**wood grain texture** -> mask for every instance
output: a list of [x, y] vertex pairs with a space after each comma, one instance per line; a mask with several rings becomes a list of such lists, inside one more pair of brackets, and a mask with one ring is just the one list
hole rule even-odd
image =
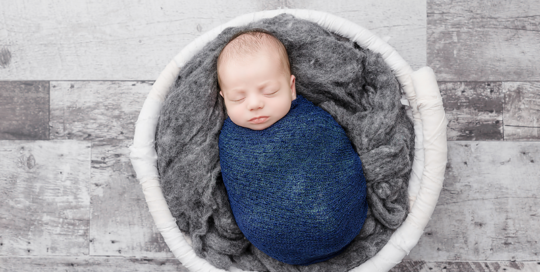
[[504, 95], [501, 82], [439, 82], [439, 85], [447, 118], [449, 121], [447, 133], [448, 140], [452, 141], [459, 140], [503, 140], [503, 109]]
[[504, 122], [504, 137], [506, 141], [516, 141], [529, 140], [536, 141], [540, 140], [540, 82], [505, 82], [502, 84], [505, 95]]
[[434, 212], [418, 244], [407, 258], [411, 260], [424, 261], [436, 261], [440, 260], [455, 261], [540, 260], [540, 248], [538, 230], [540, 230], [540, 195], [538, 191], [540, 180], [540, 142], [448, 142], [448, 161], [443, 189]]
[[60, 271], [64, 272], [109, 272], [135, 272], [160, 271], [169, 272], [190, 272], [175, 259], [135, 258], [111, 257], [96, 257], [78, 256], [76, 257], [62, 256], [60, 257], [0, 257], [0, 272], [36, 271], [43, 272], [56, 272]]
[[49, 82], [37, 81], [27, 81], [23, 82], [11, 81], [0, 81], [0, 140], [49, 140]]
[[51, 86], [51, 114], [50, 118], [51, 132], [51, 139], [72, 139], [96, 141], [110, 139], [126, 140], [133, 138], [135, 124], [143, 104], [152, 86], [152, 82], [118, 81], [98, 81], [60, 82], [52, 81]]
[[348, 0], [330, 2], [323, 0], [282, 0], [278, 1], [256, 0], [241, 0], [221, 1], [207, 0], [191, 1], [161, 0], [121, 1], [85, 0], [81, 1], [51, 0], [26, 2], [2, 0], [0, 18], [0, 47], [2, 51], [0, 75], [0, 80], [155, 80], [161, 71], [182, 48], [202, 34], [242, 14], [281, 7], [318, 9], [330, 12], [370, 29], [380, 36], [390, 38], [389, 42], [415, 69], [426, 64], [426, 21], [425, 16], [426, 4], [424, 0], [385, 1], [375, 0], [364, 1]]
[[39, 256], [62, 255], [88, 255], [88, 237], [90, 214], [90, 198], [88, 190], [88, 183], [90, 175], [90, 143], [77, 141], [2, 141], [0, 148], [0, 208], [0, 256]]
[[540, 80], [540, 71], [538, 64], [540, 57], [538, 46], [540, 42], [540, 6], [537, 0], [479, 1], [457, 0], [429, 0], [427, 4], [427, 44], [428, 66], [433, 68], [439, 80], [444, 81], [536, 81]]
[[129, 159], [129, 146], [132, 141], [114, 140], [98, 142], [92, 145], [91, 183], [90, 187], [91, 201], [90, 242], [90, 255], [128, 256], [147, 257], [165, 257], [174, 258], [156, 227], [150, 214], [140, 185], [136, 178]]
[[519, 272], [536, 272], [540, 271], [540, 262], [516, 262], [510, 261], [488, 262], [434, 262], [412, 261], [404, 261], [389, 271], [392, 272]]

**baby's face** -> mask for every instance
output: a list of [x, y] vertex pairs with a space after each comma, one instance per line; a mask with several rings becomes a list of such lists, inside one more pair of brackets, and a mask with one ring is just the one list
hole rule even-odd
[[286, 115], [290, 109], [292, 100], [296, 99], [295, 78], [292, 74], [290, 77], [285, 75], [278, 53], [271, 50], [262, 50], [253, 56], [247, 56], [232, 60], [228, 60], [221, 64], [219, 68], [221, 94], [224, 98], [227, 113], [231, 119], [236, 125], [256, 130], [261, 130], [266, 129]]

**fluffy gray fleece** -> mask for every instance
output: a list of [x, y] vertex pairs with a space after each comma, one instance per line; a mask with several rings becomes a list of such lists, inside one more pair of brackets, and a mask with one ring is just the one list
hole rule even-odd
[[[271, 271], [347, 271], [361, 264], [373, 256], [386, 244], [394, 230], [402, 224], [408, 212], [407, 188], [414, 154], [414, 135], [413, 126], [400, 102], [400, 87], [390, 68], [385, 64], [381, 56], [327, 31], [316, 24], [285, 14], [240, 27], [227, 29], [206, 46], [183, 67], [176, 83], [171, 89], [162, 108], [156, 134], [156, 145], [162, 189], [169, 207], [180, 229], [191, 236], [195, 253], [219, 268], [226, 269], [233, 265], [244, 270]], [[330, 113], [346, 132], [362, 161], [367, 184], [370, 210], [361, 232], [342, 254], [330, 260], [308, 266], [295, 266], [282, 263], [264, 254], [247, 241], [234, 221], [220, 173], [218, 137], [226, 115], [224, 104], [217, 82], [216, 61], [221, 50], [236, 32], [254, 28], [265, 29], [282, 41], [290, 56], [292, 72], [296, 77], [297, 92], [318, 106]]]

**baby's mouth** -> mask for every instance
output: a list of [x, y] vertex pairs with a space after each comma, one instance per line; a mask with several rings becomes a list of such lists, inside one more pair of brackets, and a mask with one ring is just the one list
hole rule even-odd
[[249, 120], [249, 122], [256, 124], [264, 123], [269, 117], [267, 116], [258, 116], [260, 117], [256, 117]]

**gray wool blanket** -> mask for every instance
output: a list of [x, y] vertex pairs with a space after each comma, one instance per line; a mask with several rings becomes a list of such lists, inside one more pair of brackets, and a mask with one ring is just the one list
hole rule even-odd
[[[400, 102], [401, 95], [399, 83], [380, 55], [359, 46], [349, 40], [329, 32], [316, 24], [296, 18], [288, 14], [282, 14], [273, 18], [262, 20], [246, 26], [225, 29], [217, 38], [208, 44], [183, 67], [176, 82], [166, 98], [161, 111], [156, 134], [157, 163], [162, 189], [168, 205], [180, 229], [191, 237], [196, 254], [219, 268], [226, 269], [232, 266], [249, 271], [347, 271], [361, 264], [373, 256], [386, 244], [394, 230], [401, 225], [408, 213], [407, 189], [413, 161], [414, 149], [414, 136], [413, 125]], [[226, 117], [223, 98], [219, 94], [216, 63], [220, 52], [235, 33], [254, 28], [263, 29], [271, 33], [284, 43], [290, 58], [292, 74], [296, 76], [296, 92], [329, 113], [345, 131], [361, 159], [367, 186], [368, 214], [361, 232], [341, 254], [329, 260], [307, 266], [289, 265], [273, 259], [259, 250], [246, 239], [235, 222], [221, 175], [218, 142], [220, 131]]]

